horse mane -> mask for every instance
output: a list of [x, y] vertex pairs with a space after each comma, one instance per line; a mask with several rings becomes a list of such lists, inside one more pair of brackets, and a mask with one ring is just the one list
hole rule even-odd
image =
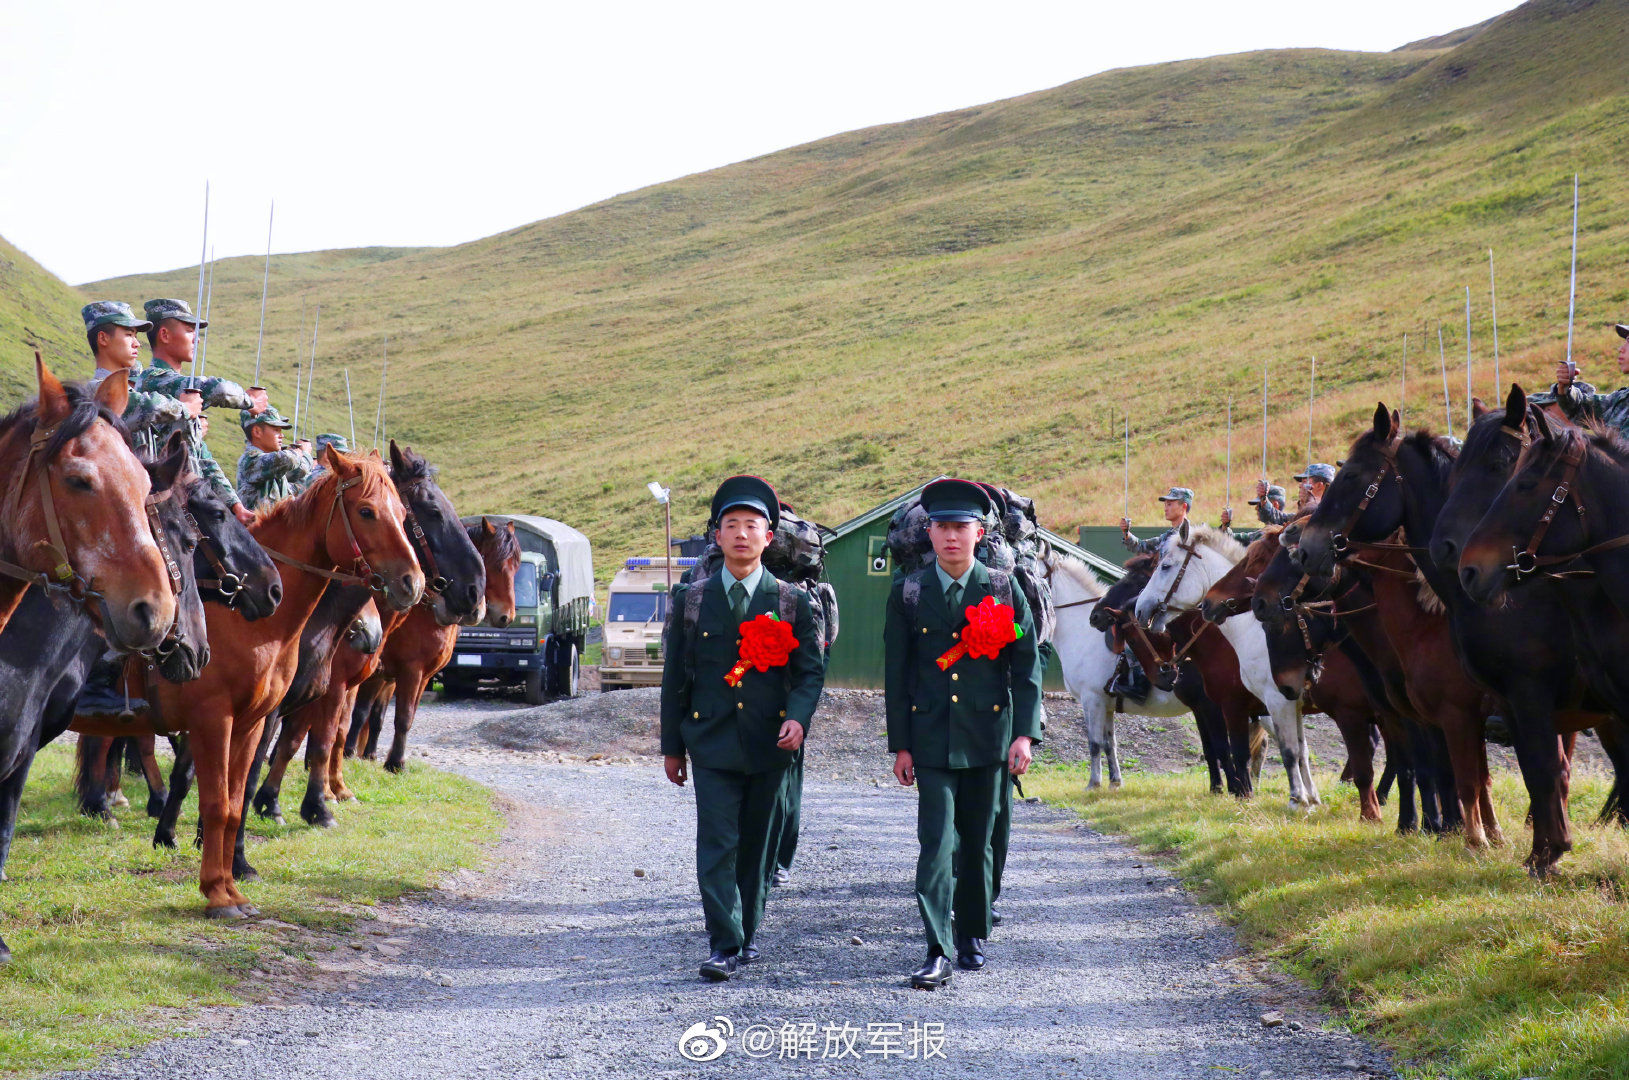
[[[497, 562], [504, 563], [520, 555], [521, 549], [518, 540], [510, 528], [495, 526], [491, 541], [496, 545]], [[485, 537], [482, 525], [478, 524], [466, 526], [466, 532], [470, 540], [479, 550]]]
[[[256, 511], [255, 525], [274, 523], [295, 532], [325, 528], [325, 522], [318, 520], [319, 514], [329, 506], [326, 496], [334, 494], [338, 481], [337, 472], [325, 468], [313, 474], [313, 483], [298, 494]], [[369, 494], [386, 485], [366, 468], [367, 458], [357, 456], [347, 459], [362, 467], [359, 475], [363, 482], [362, 494]]]
[[1228, 530], [1220, 529], [1206, 524], [1190, 525], [1190, 535], [1192, 543], [1209, 547], [1233, 563], [1239, 562], [1244, 556], [1247, 549]]
[[[134, 449], [132, 438], [122, 419], [99, 403], [88, 385], [80, 383], [68, 383], [63, 385], [70, 405], [70, 413], [58, 426], [43, 448], [44, 460], [52, 460], [66, 444], [84, 434], [97, 419], [104, 419], [114, 428], [127, 447]], [[37, 421], [39, 403], [37, 397], [24, 403], [0, 420], [0, 438], [4, 438], [20, 425], [32, 426]]]
[[1136, 573], [1151, 573], [1157, 560], [1156, 554], [1151, 552], [1140, 552], [1132, 555], [1123, 562], [1122, 566], [1129, 574]]
[[1629, 466], [1629, 442], [1613, 428], [1602, 422], [1591, 418], [1585, 422], [1581, 430], [1592, 448], [1598, 450], [1619, 466]]
[[1066, 574], [1080, 586], [1091, 599], [1099, 599], [1107, 592], [1107, 586], [1101, 583], [1084, 562], [1076, 557], [1060, 555], [1052, 560], [1052, 566]]

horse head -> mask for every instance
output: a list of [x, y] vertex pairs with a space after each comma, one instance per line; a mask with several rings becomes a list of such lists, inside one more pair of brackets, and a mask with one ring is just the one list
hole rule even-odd
[[329, 446], [324, 447], [322, 461], [329, 474], [307, 492], [311, 494], [330, 488], [332, 499], [322, 538], [325, 553], [336, 567], [357, 569], [367, 575], [369, 583], [393, 610], [408, 611], [422, 598], [426, 579], [405, 529], [406, 508], [376, 451], [365, 456], [348, 454]]
[[1308, 519], [1304, 522], [1293, 556], [1303, 571], [1326, 575], [1351, 541], [1376, 542], [1393, 533], [1401, 524], [1404, 511], [1401, 474], [1397, 469], [1397, 456], [1402, 439], [1400, 414], [1379, 403], [1374, 415], [1372, 429], [1358, 436], [1335, 478]]
[[281, 601], [283, 586], [277, 567], [265, 550], [209, 483], [198, 482], [188, 486], [185, 509], [191, 515], [200, 539], [193, 557], [200, 596], [205, 600], [233, 608], [249, 622], [272, 615]]
[[1477, 526], [1508, 480], [1519, 457], [1532, 438], [1528, 412], [1533, 409], [1521, 387], [1514, 384], [1502, 411], [1479, 408], [1451, 472], [1448, 496], [1437, 520], [1429, 546], [1430, 559], [1447, 574], [1457, 574], [1459, 557], [1472, 530]]
[[436, 471], [422, 456], [390, 440], [390, 475], [407, 510], [409, 534], [424, 573], [430, 608], [438, 624], [447, 626], [469, 621], [481, 608], [486, 588], [486, 573], [483, 559], [465, 529], [451, 503], [435, 480]]
[[128, 402], [128, 373], [112, 373], [91, 392], [77, 386], [64, 386], [35, 355], [39, 396], [0, 422], [0, 472], [9, 487], [0, 514], [0, 556], [30, 572], [47, 575], [52, 584], [81, 600], [112, 646], [123, 651], [143, 651], [158, 646], [174, 623], [176, 600], [165, 559], [157, 546], [146, 510], [152, 483], [119, 418]]
[[479, 551], [485, 565], [486, 585], [483, 608], [466, 626], [485, 621], [494, 627], [507, 627], [514, 619], [516, 607], [515, 576], [521, 561], [521, 551], [512, 521], [499, 528], [483, 517], [478, 525], [468, 526], [468, 535]]
[[1337, 636], [1340, 630], [1328, 601], [1336, 578], [1310, 576], [1293, 560], [1290, 549], [1281, 547], [1260, 573], [1250, 603], [1251, 611], [1264, 629], [1274, 683], [1287, 700], [1299, 699], [1314, 676], [1324, 651]]
[[1245, 549], [1228, 532], [1205, 525], [1195, 525], [1185, 520], [1178, 530], [1161, 545], [1157, 567], [1138, 597], [1135, 610], [1137, 619], [1146, 626], [1164, 612], [1194, 610], [1213, 584], [1243, 557]]
[[1244, 558], [1216, 582], [1206, 593], [1199, 606], [1202, 617], [1211, 622], [1219, 624], [1248, 607], [1259, 575], [1283, 548], [1279, 545], [1283, 526], [1266, 526], [1262, 535], [1248, 547]]
[[152, 660], [162, 678], [178, 684], [198, 678], [209, 661], [208, 632], [203, 604], [197, 587], [195, 556], [201, 540], [187, 513], [186, 501], [191, 490], [204, 484], [199, 476], [190, 469], [190, 453], [184, 433], [174, 433], [161, 457], [145, 466], [150, 482], [151, 527], [160, 544], [176, 601], [175, 616], [163, 640], [152, 652]]
[[1124, 564], [1125, 574], [1120, 580], [1109, 587], [1093, 610], [1090, 618], [1091, 626], [1101, 631], [1110, 632], [1118, 622], [1119, 616], [1135, 604], [1136, 598], [1148, 581], [1158, 563], [1158, 555], [1151, 553], [1140, 553], [1126, 560]]

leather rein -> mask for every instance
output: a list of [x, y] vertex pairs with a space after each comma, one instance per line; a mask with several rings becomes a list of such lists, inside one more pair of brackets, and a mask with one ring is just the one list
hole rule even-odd
[[1191, 650], [1202, 636], [1213, 624], [1201, 617], [1199, 629], [1181, 646], [1177, 647], [1173, 638], [1171, 656], [1163, 656], [1149, 637], [1141, 622], [1125, 610], [1104, 606], [1102, 610], [1114, 617], [1117, 625], [1123, 627], [1128, 623], [1137, 639], [1158, 662], [1158, 670], [1162, 673], [1169, 671], [1174, 678]]
[[[1518, 581], [1527, 575], [1541, 573], [1554, 578], [1592, 575], [1593, 571], [1583, 570], [1555, 572], [1546, 568], [1572, 563], [1592, 555], [1629, 546], [1629, 534], [1620, 535], [1571, 554], [1542, 556], [1536, 553], [1560, 509], [1571, 499], [1582, 527], [1586, 514], [1586, 505], [1572, 487], [1587, 454], [1587, 445], [1581, 436], [1570, 440], [1560, 459], [1561, 478], [1524, 549], [1513, 547], [1513, 562], [1505, 568], [1514, 573]], [[1555, 467], [1554, 462], [1544, 473], [1547, 478]]]
[[[372, 569], [357, 541], [350, 517], [349, 507], [345, 505], [343, 513], [339, 513], [351, 551], [352, 573], [326, 569], [298, 560], [263, 545], [268, 556], [280, 563], [342, 584], [362, 586], [375, 593], [384, 595], [385, 585], [383, 577]], [[344, 501], [344, 491], [362, 482], [362, 477], [358, 475], [350, 478], [337, 480], [335, 494], [322, 532], [325, 537]]]

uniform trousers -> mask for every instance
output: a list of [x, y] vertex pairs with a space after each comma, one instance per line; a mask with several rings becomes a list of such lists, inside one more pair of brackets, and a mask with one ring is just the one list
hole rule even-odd
[[773, 874], [776, 843], [784, 807], [788, 767], [755, 773], [716, 769], [695, 765], [692, 770], [697, 808], [696, 858], [697, 874], [711, 949], [716, 952], [736, 952], [752, 941], [763, 914], [765, 900]]
[[993, 868], [992, 837], [1000, 802], [1005, 764], [954, 769], [917, 766], [919, 855], [914, 884], [931, 955], [952, 955], [954, 943], [951, 922], [953, 912], [958, 932], [969, 937], [988, 938]]

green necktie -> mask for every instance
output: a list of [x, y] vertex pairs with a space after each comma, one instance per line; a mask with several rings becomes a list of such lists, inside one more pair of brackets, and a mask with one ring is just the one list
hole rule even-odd
[[730, 591], [733, 616], [737, 624], [747, 622], [747, 591], [745, 585], [737, 580], [731, 587]]
[[947, 587], [946, 594], [947, 603], [953, 614], [957, 613], [956, 612], [963, 588], [959, 582], [954, 581]]

